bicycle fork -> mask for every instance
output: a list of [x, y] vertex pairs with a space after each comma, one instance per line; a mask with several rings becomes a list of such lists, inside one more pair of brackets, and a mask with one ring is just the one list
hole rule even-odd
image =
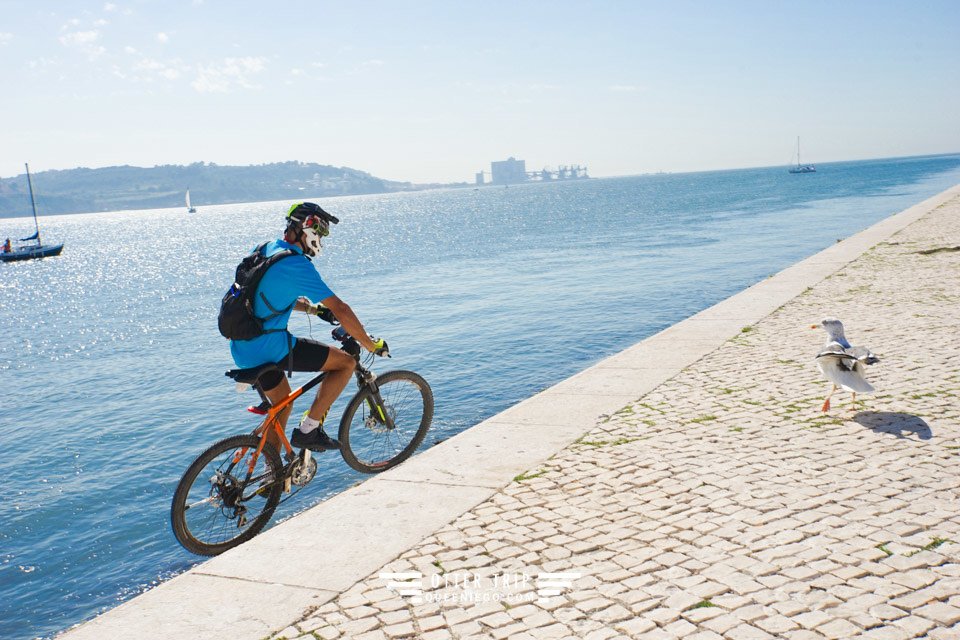
[[371, 393], [371, 397], [367, 401], [372, 417], [379, 422], [384, 425], [390, 430], [395, 429], [395, 424], [392, 417], [386, 407], [378, 387], [375, 383], [370, 383]]

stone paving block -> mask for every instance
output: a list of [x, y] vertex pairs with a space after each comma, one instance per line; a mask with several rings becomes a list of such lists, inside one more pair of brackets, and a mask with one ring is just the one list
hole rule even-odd
[[677, 638], [685, 638], [687, 637], [697, 630], [697, 626], [684, 619], [681, 618], [663, 627], [663, 631]]
[[871, 629], [864, 632], [860, 637], [870, 640], [905, 640], [912, 635], [903, 630], [891, 625], [892, 626], [884, 626]]
[[731, 640], [774, 640], [774, 636], [756, 627], [746, 624], [741, 624], [725, 632], [725, 637]]
[[494, 638], [500, 640], [506, 638], [512, 638], [517, 636], [517, 635], [526, 631], [527, 627], [521, 623], [515, 622], [505, 626], [490, 630], [488, 633]]
[[741, 620], [729, 614], [725, 614], [705, 621], [700, 624], [700, 626], [720, 634], [724, 634], [731, 629], [742, 624]]
[[824, 640], [825, 637], [821, 634], [810, 630], [801, 629], [795, 631], [787, 632], [784, 637], [789, 640]]
[[792, 619], [803, 628], [808, 629], [813, 629], [831, 620], [831, 616], [820, 610], [814, 610], [794, 616]]
[[290, 626], [280, 631], [273, 636], [275, 638], [283, 638], [287, 640], [291, 640], [298, 637], [302, 634], [302, 631], [295, 626]]
[[606, 628], [591, 631], [587, 635], [583, 636], [585, 640], [608, 640], [617, 636], [617, 632], [612, 629]]
[[615, 623], [614, 629], [627, 635], [627, 636], [636, 637], [651, 630], [656, 628], [656, 624], [650, 620], [639, 618], [633, 618], [631, 619]]
[[402, 623], [410, 620], [410, 612], [404, 608], [399, 610], [382, 613], [377, 616], [384, 625], [390, 625]]
[[893, 621], [893, 625], [907, 632], [913, 637], [920, 637], [933, 628], [937, 626], [937, 623], [926, 618], [916, 615], [913, 615]]
[[769, 633], [776, 635], [780, 635], [788, 631], [800, 628], [798, 623], [785, 616], [779, 614], [759, 619], [752, 622], [753, 625]]
[[415, 635], [414, 625], [410, 622], [405, 622], [401, 623], [382, 627], [383, 633], [389, 638], [397, 638], [410, 637]]
[[312, 631], [313, 636], [322, 640], [335, 640], [341, 636], [341, 634], [339, 630], [332, 626], [327, 626], [316, 629]]
[[913, 614], [933, 621], [944, 626], [952, 626], [960, 623], [960, 608], [955, 607], [942, 602], [935, 602], [914, 610]]
[[357, 636], [363, 633], [370, 631], [379, 627], [381, 623], [376, 617], [369, 617], [361, 619], [349, 621], [342, 624], [337, 628], [344, 634], [350, 636]]
[[844, 640], [855, 637], [860, 631], [860, 628], [847, 620], [839, 619], [834, 619], [817, 627], [816, 631], [825, 637], [831, 640]]

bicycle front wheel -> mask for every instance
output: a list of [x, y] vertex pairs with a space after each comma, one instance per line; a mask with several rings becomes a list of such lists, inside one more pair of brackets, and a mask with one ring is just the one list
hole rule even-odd
[[[411, 456], [424, 439], [432, 421], [434, 406], [433, 394], [429, 384], [417, 373], [398, 370], [385, 373], [376, 379], [378, 393], [374, 393], [370, 387], [365, 387], [352, 398], [345, 411], [339, 427], [338, 435], [344, 460], [354, 469], [366, 473], [379, 473], [399, 464]], [[388, 414], [391, 420], [385, 420]]]
[[190, 466], [181, 479], [175, 492], [171, 507], [171, 523], [176, 538], [187, 550], [199, 555], [216, 555], [247, 541], [261, 531], [272, 515], [279, 501], [283, 484], [278, 476], [284, 472], [279, 453], [267, 442], [250, 472], [251, 460], [259, 444], [259, 438], [253, 435], [237, 435], [219, 441], [202, 453]]

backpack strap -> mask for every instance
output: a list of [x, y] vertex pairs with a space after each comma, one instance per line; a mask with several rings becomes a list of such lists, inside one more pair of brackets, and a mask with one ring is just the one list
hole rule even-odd
[[[261, 323], [271, 320], [289, 311], [295, 305], [295, 301], [285, 308], [279, 309], [275, 308], [268, 300], [263, 292], [259, 290], [259, 286], [268, 269], [276, 263], [285, 258], [301, 254], [291, 250], [284, 250], [268, 258], [266, 262], [261, 268], [256, 286], [258, 290], [257, 292], [263, 302], [272, 313], [262, 318], [255, 316]], [[268, 333], [283, 331], [282, 329], [272, 329], [262, 331]], [[256, 249], [260, 252], [266, 244], [265, 243]]]
[[[303, 255], [289, 249], [277, 253], [269, 257], [259, 272], [259, 279], [256, 285], [258, 294], [263, 302], [271, 312], [268, 316], [261, 318], [253, 314], [251, 309], [251, 314], [262, 324], [279, 316], [289, 311], [296, 304], [296, 300], [288, 306], [282, 309], [275, 308], [268, 300], [263, 292], [259, 291], [259, 286], [267, 270], [276, 263], [285, 258], [298, 255]], [[282, 331], [287, 333], [288, 354], [287, 359], [287, 374], [288, 378], [292, 377], [292, 357], [293, 339], [291, 334], [284, 329], [263, 329], [263, 334], [273, 333]], [[263, 248], [268, 244], [266, 242], [257, 247], [256, 251], [262, 253]]]

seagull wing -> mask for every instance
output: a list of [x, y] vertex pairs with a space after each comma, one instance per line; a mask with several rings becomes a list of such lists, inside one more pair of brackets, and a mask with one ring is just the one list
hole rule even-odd
[[858, 393], [872, 393], [874, 389], [865, 378], [863, 374], [863, 361], [857, 356], [870, 357], [876, 358], [869, 350], [855, 347], [845, 348], [836, 342], [829, 342], [815, 357], [820, 369], [828, 380], [847, 391]]
[[854, 357], [860, 362], [869, 365], [875, 364], [879, 362], [879, 358], [866, 347], [861, 347], [853, 346], [845, 350], [847, 353]]

